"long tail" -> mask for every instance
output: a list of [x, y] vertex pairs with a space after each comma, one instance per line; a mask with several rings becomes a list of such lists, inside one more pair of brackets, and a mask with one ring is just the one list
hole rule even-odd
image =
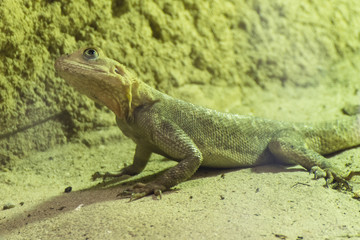
[[323, 155], [332, 153], [360, 145], [360, 114], [353, 116], [348, 118], [340, 119], [334, 121], [330, 121], [322, 122], [311, 125], [305, 127], [305, 131], [306, 137], [308, 141], [307, 143], [312, 145], [312, 149]]

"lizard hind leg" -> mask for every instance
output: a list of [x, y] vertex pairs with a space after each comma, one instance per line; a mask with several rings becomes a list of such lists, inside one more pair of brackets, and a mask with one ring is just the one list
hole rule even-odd
[[326, 186], [332, 185], [333, 188], [344, 188], [351, 191], [352, 188], [347, 181], [346, 182], [347, 177], [343, 177], [340, 170], [332, 166], [329, 160], [317, 152], [307, 146], [302, 135], [292, 131], [282, 131], [272, 138], [268, 146], [271, 153], [281, 162], [289, 164], [296, 164], [300, 165], [310, 171], [310, 174], [314, 174], [314, 179], [324, 178], [326, 181]]

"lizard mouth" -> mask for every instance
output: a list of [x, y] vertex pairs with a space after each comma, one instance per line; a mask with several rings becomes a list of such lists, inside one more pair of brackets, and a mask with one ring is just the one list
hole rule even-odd
[[108, 73], [108, 69], [98, 67], [94, 67], [94, 65], [87, 64], [83, 62], [79, 62], [72, 60], [67, 59], [65, 55], [56, 60], [55, 64], [55, 68], [59, 75], [65, 79], [66, 80], [67, 80], [66, 75], [67, 72], [71, 72], [72, 74], [85, 75], [90, 72], [104, 73], [104, 74]]

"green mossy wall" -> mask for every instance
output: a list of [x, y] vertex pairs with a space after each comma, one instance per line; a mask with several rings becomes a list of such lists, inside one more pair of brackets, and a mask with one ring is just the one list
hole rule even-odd
[[[98, 45], [110, 56], [130, 67], [144, 81], [165, 92], [189, 84], [223, 86], [237, 86], [249, 92], [256, 87], [268, 91], [268, 86], [315, 87], [321, 84], [330, 87], [336, 82], [347, 83], [359, 75], [360, 2], [356, 0], [320, 0], [316, 1], [280, 0], [156, 0], [128, 0], [108, 1], [92, 0], [62, 1], [0, 0], [0, 165], [9, 167], [12, 161], [34, 150], [44, 150], [57, 144], [65, 143], [79, 132], [113, 124], [111, 114], [74, 91], [55, 75], [53, 63], [58, 56], [84, 46]], [[239, 100], [247, 96], [239, 96]]]

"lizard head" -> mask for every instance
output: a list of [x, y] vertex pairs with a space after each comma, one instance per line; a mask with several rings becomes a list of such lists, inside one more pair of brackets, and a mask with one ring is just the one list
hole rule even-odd
[[138, 90], [140, 82], [120, 63], [105, 56], [101, 49], [93, 47], [81, 49], [69, 55], [69, 53], [58, 58], [55, 63], [55, 68], [59, 75], [70, 85], [80, 92], [97, 102], [106, 106], [115, 113], [118, 117], [122, 119], [130, 116], [131, 114], [137, 99], [140, 99]]

